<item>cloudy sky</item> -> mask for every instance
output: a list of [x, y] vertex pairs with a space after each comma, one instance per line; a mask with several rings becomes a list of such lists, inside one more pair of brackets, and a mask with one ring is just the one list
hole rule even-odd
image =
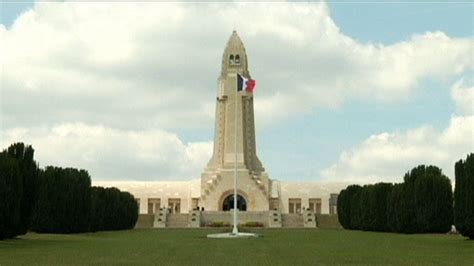
[[94, 180], [185, 180], [197, 178], [211, 156], [216, 88], [223, 49], [233, 29], [237, 30], [247, 49], [250, 72], [258, 85], [255, 97], [258, 154], [271, 177], [282, 180], [319, 180], [360, 182], [401, 181], [404, 173], [419, 164], [436, 164], [452, 179], [454, 162], [474, 151], [474, 39], [473, 4], [375, 4], [307, 3], [241, 4], [114, 3], [42, 3], [2, 3], [0, 27], [0, 60], [2, 68], [0, 94], [0, 148], [19, 141], [33, 145], [40, 165], [72, 166], [87, 169]]

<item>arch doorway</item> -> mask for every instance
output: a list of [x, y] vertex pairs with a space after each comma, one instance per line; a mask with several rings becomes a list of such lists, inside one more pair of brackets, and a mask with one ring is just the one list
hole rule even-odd
[[[223, 201], [222, 206], [222, 210], [224, 211], [228, 211], [234, 208], [234, 194], [229, 194]], [[246, 211], [247, 207], [245, 198], [239, 194], [237, 196], [237, 209], [240, 211]]]

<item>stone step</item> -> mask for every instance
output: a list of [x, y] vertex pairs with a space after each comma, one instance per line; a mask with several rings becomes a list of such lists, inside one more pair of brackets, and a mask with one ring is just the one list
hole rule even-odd
[[140, 214], [138, 217], [137, 224], [136, 222], [135, 228], [152, 228], [153, 226], [154, 215], [152, 214]]
[[302, 214], [283, 214], [281, 215], [282, 223], [282, 227], [304, 227], [304, 222]]
[[183, 228], [188, 227], [188, 214], [168, 214], [167, 217], [166, 223], [166, 227], [175, 228]]

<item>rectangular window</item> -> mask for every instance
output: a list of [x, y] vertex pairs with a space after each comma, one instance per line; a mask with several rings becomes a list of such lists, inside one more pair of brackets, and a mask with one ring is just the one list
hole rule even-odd
[[180, 208], [180, 199], [178, 198], [172, 198], [168, 199], [168, 208], [170, 208], [171, 213], [180, 213], [181, 209]]
[[301, 199], [299, 198], [290, 198], [289, 201], [289, 213], [300, 213], [302, 212], [301, 207]]
[[148, 211], [147, 209], [148, 214], [154, 214], [158, 213], [161, 206], [161, 202], [160, 198], [149, 198], [148, 201]]
[[309, 206], [310, 210], [317, 214], [321, 214], [321, 206], [322, 206], [321, 202], [321, 198], [310, 198], [309, 201]]

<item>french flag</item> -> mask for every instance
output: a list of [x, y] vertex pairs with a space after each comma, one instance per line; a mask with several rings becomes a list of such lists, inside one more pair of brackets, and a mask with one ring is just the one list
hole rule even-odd
[[256, 85], [256, 81], [252, 79], [248, 79], [239, 74], [237, 74], [237, 91], [241, 91], [244, 90], [248, 92], [253, 93], [254, 90]]

